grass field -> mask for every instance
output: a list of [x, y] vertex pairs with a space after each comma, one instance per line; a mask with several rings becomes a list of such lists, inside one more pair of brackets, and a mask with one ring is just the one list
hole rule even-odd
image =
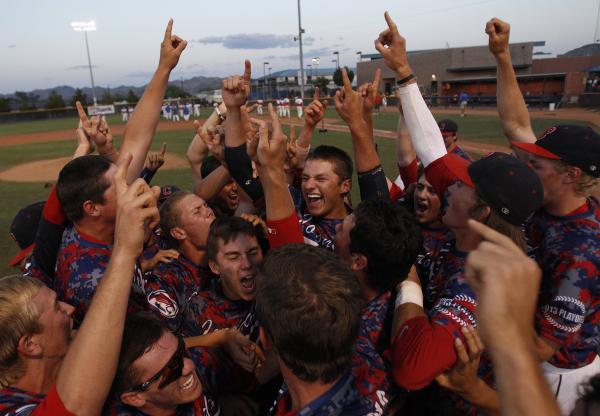
[[[0, 214], [0, 231], [5, 237], [0, 236], [0, 276], [17, 272], [7, 265], [8, 260], [18, 251], [17, 245], [9, 238], [9, 228], [14, 216], [19, 209], [31, 203], [45, 199], [50, 189], [44, 187], [44, 182], [30, 183], [0, 182], [0, 193], [4, 200]], [[49, 143], [16, 145], [2, 147], [0, 153], [0, 171], [15, 165], [30, 161], [56, 158], [71, 155], [74, 149], [74, 141], [59, 141]], [[453, 118], [459, 125], [460, 139], [482, 143], [497, 144], [505, 144], [498, 118], [482, 116], [471, 116], [464, 118], [453, 116], [436, 116], [436, 118]], [[76, 126], [77, 121], [75, 118], [0, 125], [0, 143], [3, 136], [17, 134], [32, 133], [70, 129]], [[156, 151], [165, 140], [168, 144], [168, 153], [175, 153], [184, 157], [192, 134], [184, 130], [156, 133], [153, 147]], [[175, 185], [183, 189], [191, 189], [192, 179], [190, 171], [186, 169], [159, 171], [152, 182], [156, 185]], [[352, 154], [351, 136], [347, 133], [329, 131], [325, 133], [315, 133], [314, 145], [327, 144], [339, 147]], [[396, 177], [394, 141], [386, 138], [375, 138], [383, 165], [389, 177]], [[374, 117], [374, 125], [375, 129], [394, 130], [397, 122], [397, 113], [382, 113]], [[539, 132], [548, 127], [569, 120], [541, 119], [533, 119], [534, 131]], [[360, 200], [356, 181], [354, 181], [352, 198], [355, 202]], [[110, 116], [109, 121], [112, 125], [121, 124], [120, 115]], [[326, 118], [339, 119], [334, 109], [328, 109]], [[53, 183], [57, 178], [43, 178], [45, 182]], [[122, 137], [116, 137], [115, 140], [118, 145]], [[204, 115], [208, 114], [209, 109], [204, 109]]]

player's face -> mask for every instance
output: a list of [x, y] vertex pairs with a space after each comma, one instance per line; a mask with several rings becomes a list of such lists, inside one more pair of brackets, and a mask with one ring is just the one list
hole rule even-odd
[[110, 168], [105, 172], [103, 176], [103, 180], [110, 184], [103, 194], [104, 199], [104, 203], [102, 205], [102, 217], [107, 221], [113, 222], [116, 220], [117, 202], [116, 192], [115, 175], [117, 170], [117, 166], [115, 164], [111, 164]]
[[414, 211], [418, 222], [422, 225], [431, 225], [440, 221], [440, 209], [441, 203], [440, 199], [432, 185], [426, 180], [425, 175], [421, 175], [416, 185], [413, 199]]
[[477, 201], [477, 198], [474, 190], [460, 181], [457, 181], [447, 189], [446, 196], [446, 205], [442, 211], [442, 222], [448, 227], [452, 229], [467, 227], [467, 220], [471, 218], [470, 211]]
[[566, 173], [557, 170], [556, 166], [550, 159], [536, 156], [530, 153], [522, 152], [520, 155], [523, 160], [531, 166], [538, 176], [542, 184], [544, 192], [544, 196], [543, 205], [545, 206], [561, 199], [563, 196], [564, 189], [563, 185]]
[[43, 330], [40, 336], [44, 358], [62, 358], [66, 354], [69, 345], [74, 335], [72, 315], [74, 311], [74, 307], [66, 303], [59, 301], [55, 292], [45, 286], [42, 286], [32, 300], [40, 314], [39, 321]]
[[334, 252], [345, 262], [349, 265], [353, 264], [352, 263], [352, 257], [349, 246], [350, 244], [350, 231], [354, 228], [356, 219], [354, 214], [348, 214], [344, 219], [342, 223], [336, 226], [336, 234], [334, 240]]
[[178, 202], [177, 207], [180, 213], [178, 223], [180, 228], [184, 230], [189, 241], [196, 247], [205, 247], [207, 240], [210, 227], [215, 218], [213, 211], [203, 199], [195, 195], [191, 194], [184, 197]]
[[[200, 397], [202, 390], [202, 386], [197, 374], [195, 365], [190, 358], [185, 357], [183, 360], [183, 367], [180, 377], [171, 383], [162, 388], [159, 388], [164, 376], [149, 386], [148, 390], [138, 394], [145, 400], [147, 405], [157, 408], [164, 409], [168, 409], [178, 405], [193, 402]], [[140, 357], [133, 363], [134, 369], [139, 378], [140, 382], [142, 382], [150, 379], [158, 373], [167, 365], [176, 352], [178, 347], [178, 340], [172, 333], [165, 331], [159, 340], [153, 345]]]
[[456, 141], [457, 140], [457, 136], [455, 133], [449, 132], [442, 133], [446, 149], [448, 149], [449, 150]]
[[255, 298], [256, 285], [255, 280], [258, 269], [263, 261], [263, 256], [262, 251], [255, 237], [242, 234], [238, 235], [225, 244], [222, 239], [218, 241], [218, 252], [215, 261], [210, 262], [211, 269], [220, 277], [225, 295], [231, 300], [243, 300], [250, 301]]
[[331, 162], [317, 159], [311, 159], [306, 162], [302, 175], [302, 183], [301, 187], [304, 199], [309, 213], [313, 216], [327, 218], [331, 218], [339, 217], [340, 213], [345, 213], [344, 196], [350, 189], [350, 180], [343, 180], [335, 173], [333, 164]]
[[239, 192], [238, 194], [239, 189], [237, 183], [232, 179], [228, 184], [226, 184], [218, 194], [217, 197], [230, 211], [235, 211], [239, 204]]

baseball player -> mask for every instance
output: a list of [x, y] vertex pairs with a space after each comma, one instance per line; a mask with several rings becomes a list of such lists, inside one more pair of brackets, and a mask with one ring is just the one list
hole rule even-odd
[[303, 101], [300, 97], [296, 97], [295, 99], [295, 103], [297, 114], [298, 119], [302, 119], [303, 113]]
[[282, 108], [283, 106], [282, 115], [283, 117], [287, 117], [289, 118], [291, 117], [290, 112], [290, 99], [287, 97], [285, 97], [282, 101]]
[[262, 115], [263, 113], [263, 107], [264, 101], [262, 99], [258, 99], [257, 102], [257, 114]]

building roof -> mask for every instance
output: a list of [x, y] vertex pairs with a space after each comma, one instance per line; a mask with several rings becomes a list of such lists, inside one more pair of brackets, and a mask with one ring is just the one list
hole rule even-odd
[[589, 56], [600, 55], [600, 43], [594, 43], [592, 44], [588, 44], [575, 49], [569, 51], [561, 55], [557, 55], [558, 57], [577, 56]]
[[[563, 72], [561, 73], [555, 73], [533, 74], [527, 74], [517, 75], [518, 80], [536, 79], [551, 78], [564, 78], [567, 74]], [[474, 77], [462, 79], [454, 79], [446, 81], [442, 81], [440, 82], [459, 83], [468, 83], [476, 81], [480, 81], [487, 82], [485, 81], [494, 82], [498, 81], [496, 76], [483, 76], [481, 77]]]
[[[320, 68], [313, 67], [309, 68], [305, 68], [305, 76], [326, 76], [333, 75], [337, 68]], [[297, 77], [299, 74], [299, 69], [287, 69], [271, 73], [270, 75], [266, 75], [266, 78], [289, 77]], [[261, 76], [255, 79], [261, 80], [265, 77]], [[356, 68], [348, 68], [351, 70], [356, 72]]]

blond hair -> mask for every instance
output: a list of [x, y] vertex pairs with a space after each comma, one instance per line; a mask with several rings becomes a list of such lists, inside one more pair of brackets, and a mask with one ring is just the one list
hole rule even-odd
[[[579, 196], [589, 197], [593, 193], [595, 188], [599, 184], [599, 179], [591, 176], [582, 170], [581, 175], [573, 184], [574, 188], [574, 192]], [[557, 172], [562, 173], [566, 173], [572, 166], [565, 162], [560, 160], [554, 160], [550, 159], [555, 168]]]
[[39, 312], [33, 303], [33, 300], [43, 283], [33, 278], [18, 276], [7, 276], [0, 279], [0, 326], [2, 334], [0, 338], [0, 386], [5, 387], [10, 386], [23, 377], [25, 370], [25, 363], [18, 353], [18, 346], [20, 339], [24, 336], [40, 333], [42, 329], [39, 319]]

